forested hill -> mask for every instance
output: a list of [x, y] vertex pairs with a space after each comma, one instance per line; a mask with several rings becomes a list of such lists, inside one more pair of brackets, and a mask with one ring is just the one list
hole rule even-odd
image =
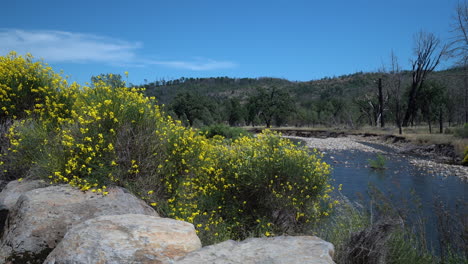
[[[303, 82], [268, 77], [254, 78], [235, 78], [223, 77], [201, 78], [182, 78], [174, 80], [163, 80], [145, 84], [138, 87], [145, 87], [148, 96], [155, 96], [161, 104], [165, 104], [168, 112], [181, 119], [189, 125], [205, 125], [224, 122], [233, 125], [269, 124], [274, 125], [291, 125], [300, 126], [320, 124], [327, 125], [343, 125], [356, 126], [360, 124], [376, 124], [377, 120], [376, 114], [378, 102], [378, 79], [382, 79], [384, 99], [384, 110], [388, 116], [387, 120], [391, 121], [394, 115], [392, 107], [395, 95], [395, 74], [378, 72], [368, 73], [359, 73]], [[455, 122], [463, 116], [464, 108], [464, 98], [463, 73], [461, 69], [454, 68], [449, 70], [433, 72], [429, 75], [426, 82], [428, 87], [437, 86], [444, 95], [446, 107], [445, 111], [445, 119]], [[411, 84], [411, 72], [400, 72], [398, 76], [401, 86], [398, 100], [401, 107], [405, 107], [407, 92]], [[416, 121], [425, 121], [422, 108]], [[425, 98], [426, 101], [434, 98]]]
[[284, 79], [264, 77], [256, 78], [236, 78], [222, 77], [200, 78], [182, 78], [168, 81], [162, 80], [139, 86], [147, 88], [147, 95], [156, 96], [161, 103], [169, 104], [177, 94], [188, 92], [215, 97], [230, 98], [234, 97], [244, 99], [261, 87], [266, 88], [275, 87], [285, 90], [295, 97], [302, 98], [305, 96], [315, 98], [319, 97], [323, 93], [335, 93], [352, 94], [363, 89], [369, 90], [370, 88], [375, 86], [375, 81], [383, 74], [373, 73], [356, 73], [354, 74], [331, 78], [327, 77], [319, 80], [309, 81], [305, 82], [291, 81]]

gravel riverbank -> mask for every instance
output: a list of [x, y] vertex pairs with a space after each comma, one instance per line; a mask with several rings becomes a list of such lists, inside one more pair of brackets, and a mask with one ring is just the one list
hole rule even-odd
[[[439, 161], [444, 159], [433, 160], [427, 157], [420, 157], [406, 154], [407, 148], [401, 145], [396, 145], [385, 142], [376, 137], [368, 138], [370, 137], [353, 136], [330, 138], [320, 138], [289, 136], [285, 136], [286, 138], [303, 140], [308, 148], [315, 148], [323, 152], [332, 153], [336, 151], [351, 150], [356, 150], [366, 152], [399, 155], [408, 159], [412, 165], [416, 166], [420, 169], [425, 171], [430, 174], [437, 174], [443, 176], [456, 176], [462, 179], [463, 181], [468, 182], [468, 167], [466, 166], [456, 165], [444, 163]], [[385, 151], [363, 144], [365, 142], [382, 145], [391, 149], [391, 151]]]
[[330, 151], [353, 150], [358, 150], [366, 152], [383, 153], [383, 151], [360, 143], [364, 141], [362, 137], [350, 136], [346, 137], [328, 138], [313, 138], [309, 137], [307, 138], [303, 137], [291, 136], [285, 136], [285, 138], [296, 139], [301, 140], [305, 142], [308, 148], [315, 148], [321, 151], [326, 152]]

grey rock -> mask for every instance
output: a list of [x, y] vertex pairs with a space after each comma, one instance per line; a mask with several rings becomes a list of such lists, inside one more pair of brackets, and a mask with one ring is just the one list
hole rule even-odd
[[136, 214], [126, 214], [128, 215], [103, 216], [88, 220], [71, 228], [62, 240], [46, 259], [44, 264], [87, 263], [87, 264], [98, 263], [170, 263], [175, 259], [179, 258], [201, 247], [201, 243], [192, 224], [176, 220]]
[[20, 182], [16, 180], [8, 183], [5, 187], [0, 194], [0, 204], [3, 204], [8, 209], [14, 206], [20, 196], [24, 193], [28, 191], [49, 186], [50, 185], [42, 180], [24, 180]]
[[44, 181], [40, 180], [36, 180], [28, 181], [29, 180], [19, 181], [15, 180], [8, 183], [5, 187], [0, 194], [0, 237], [3, 235], [4, 231], [5, 224], [10, 210], [16, 203], [19, 197], [24, 193], [28, 191], [40, 188], [43, 188], [49, 186]]
[[199, 264], [205, 263], [222, 264], [232, 264], [236, 263], [249, 264], [258, 264], [262, 263], [275, 264], [287, 264], [302, 263], [327, 264], [334, 263], [332, 259], [334, 252], [334, 248], [332, 244], [314, 236], [279, 236], [281, 237], [261, 238], [251, 238], [241, 242], [237, 242], [230, 240], [200, 249], [191, 253], [180, 260], [173, 262], [179, 264], [188, 263]]
[[97, 216], [127, 214], [131, 213], [158, 216], [155, 211], [141, 200], [120, 188], [113, 188], [108, 190], [109, 194], [104, 196], [89, 192], [85, 193], [68, 185], [60, 185], [37, 189], [23, 193], [11, 210], [8, 216], [4, 233], [2, 239], [0, 262], [2, 257], [8, 259], [15, 259], [16, 262], [23, 263], [27, 260], [33, 263], [41, 263], [50, 252], [62, 239], [67, 231], [74, 225]]

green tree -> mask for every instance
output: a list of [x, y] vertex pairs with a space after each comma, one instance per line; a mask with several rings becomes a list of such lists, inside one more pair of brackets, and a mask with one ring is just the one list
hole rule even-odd
[[435, 81], [431, 81], [425, 83], [422, 88], [418, 102], [419, 107], [428, 124], [429, 128], [429, 132], [432, 133], [432, 121], [437, 118], [439, 122], [440, 133], [444, 132], [443, 131], [443, 114], [446, 107], [447, 91], [446, 87]]
[[273, 87], [267, 89], [263, 88], [257, 88], [256, 92], [249, 100], [249, 104], [250, 109], [249, 114], [249, 119], [252, 120], [255, 116], [259, 116], [268, 128], [271, 127], [273, 121], [276, 121], [277, 125], [282, 125], [287, 118], [290, 113], [294, 108], [293, 102], [291, 97], [289, 93], [283, 90], [277, 88], [273, 86]]
[[228, 115], [227, 118], [229, 120], [227, 120], [230, 126], [236, 126], [240, 124], [244, 118], [244, 109], [241, 104], [238, 98], [232, 98], [227, 100], [227, 107], [226, 111]]
[[96, 84], [98, 82], [102, 81], [113, 88], [117, 88], [126, 87], [126, 85], [125, 81], [122, 80], [122, 76], [120, 74], [116, 74], [109, 73], [105, 74], [101, 74], [96, 76], [92, 76], [91, 79], [92, 84]]
[[200, 125], [208, 125], [219, 122], [222, 120], [221, 110], [219, 104], [212, 98], [189, 92], [183, 92], [176, 95], [171, 104], [170, 109], [176, 114], [179, 119], [183, 122], [187, 121], [189, 126]]

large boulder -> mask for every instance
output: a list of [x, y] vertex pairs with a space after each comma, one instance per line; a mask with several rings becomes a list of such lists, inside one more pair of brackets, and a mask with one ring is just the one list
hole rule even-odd
[[20, 181], [16, 180], [8, 183], [5, 187], [0, 194], [0, 204], [2, 204], [6, 207], [9, 208], [13, 207], [16, 203], [19, 197], [24, 193], [28, 191], [49, 186], [45, 181], [41, 180], [26, 180]]
[[8, 216], [0, 250], [0, 262], [2, 261], [1, 257], [21, 263], [41, 263], [52, 250], [61, 240], [67, 231], [74, 225], [97, 216], [127, 214], [131, 213], [158, 216], [156, 212], [142, 201], [122, 188], [111, 188], [106, 196], [100, 195], [90, 192], [83, 192], [68, 185], [60, 185], [37, 189], [23, 193], [12, 208]]
[[15, 180], [8, 183], [5, 187], [0, 194], [0, 238], [3, 233], [6, 220], [8, 216], [10, 210], [16, 203], [19, 197], [25, 192], [39, 188], [43, 188], [49, 186], [49, 185], [42, 180], [23, 181], [19, 181]]
[[334, 248], [332, 244], [314, 236], [279, 236], [281, 237], [261, 238], [252, 238], [241, 242], [237, 242], [230, 240], [217, 244], [203, 248], [197, 251], [191, 253], [174, 263], [180, 264], [203, 264], [201, 263], [223, 264], [244, 263], [242, 264], [258, 263], [285, 264], [302, 263], [327, 264], [334, 263], [332, 259], [334, 252]]
[[200, 248], [201, 243], [192, 224], [172, 219], [135, 214], [113, 216], [103, 216], [88, 220], [71, 228], [62, 240], [50, 254], [44, 263], [51, 264], [80, 263], [108, 263], [172, 263], [172, 261]]

